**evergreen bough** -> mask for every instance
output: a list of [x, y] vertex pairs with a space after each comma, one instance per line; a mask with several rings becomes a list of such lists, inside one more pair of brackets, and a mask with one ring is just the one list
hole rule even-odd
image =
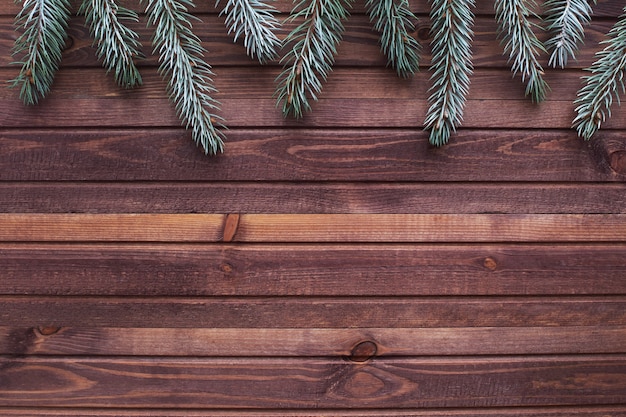
[[[226, 27], [235, 40], [242, 39], [248, 55], [263, 64], [277, 59], [279, 47], [286, 51], [281, 61], [284, 69], [277, 78], [276, 94], [286, 116], [302, 117], [311, 107], [310, 100], [317, 99], [332, 68], [352, 0], [298, 0], [287, 20], [299, 23], [281, 43], [276, 33], [280, 26], [276, 16], [277, 10], [262, 0], [223, 0]], [[192, 137], [207, 155], [223, 151], [224, 126], [218, 115], [219, 103], [211, 97], [216, 93], [210, 65], [204, 61], [205, 50], [193, 32], [192, 22], [200, 21], [189, 11], [195, 7], [192, 0], [142, 0], [150, 24], [154, 29], [152, 40], [154, 52], [159, 55], [159, 72], [167, 81], [168, 93], [183, 124], [191, 130]], [[514, 74], [519, 74], [526, 85], [526, 93], [535, 103], [544, 100], [549, 89], [539, 59], [541, 53], [549, 53], [548, 66], [564, 68], [577, 51], [584, 38], [584, 28], [590, 23], [592, 10], [588, 0], [546, 0], [544, 25], [549, 37], [544, 46], [534, 34], [541, 26], [531, 22], [540, 18], [531, 11], [534, 6], [531, 0], [495, 0], [495, 16], [500, 37]], [[432, 145], [443, 145], [461, 123], [472, 72], [471, 51], [474, 0], [431, 0], [432, 42], [431, 83], [428, 109], [424, 125]], [[21, 32], [15, 42], [13, 54], [19, 56], [20, 73], [8, 83], [19, 90], [20, 99], [27, 105], [37, 104], [50, 90], [67, 38], [67, 27], [70, 16], [70, 0], [22, 0], [22, 8], [15, 18], [16, 29]], [[85, 17], [99, 60], [122, 88], [133, 88], [143, 82], [135, 61], [142, 57], [139, 35], [126, 25], [138, 21], [137, 12], [118, 5], [115, 0], [83, 0], [78, 11]], [[626, 70], [626, 7], [624, 12], [602, 43], [604, 49], [598, 52], [575, 102], [577, 112], [572, 125], [583, 138], [590, 139], [611, 115], [611, 106], [625, 91], [623, 78]], [[379, 32], [381, 50], [399, 77], [408, 78], [419, 70], [420, 44], [411, 36], [417, 20], [407, 0], [366, 0], [366, 10], [375, 31]]]

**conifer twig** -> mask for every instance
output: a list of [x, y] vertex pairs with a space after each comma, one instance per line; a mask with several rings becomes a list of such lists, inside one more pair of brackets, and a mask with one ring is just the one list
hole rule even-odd
[[575, 58], [575, 55], [578, 49], [578, 44], [582, 43], [584, 38], [584, 27], [590, 23], [592, 11], [591, 7], [587, 0], [547, 0], [544, 5], [546, 16], [546, 29], [550, 34], [550, 38], [546, 41], [545, 45], [550, 54], [548, 66], [565, 68], [569, 57]]
[[193, 140], [208, 154], [214, 154], [223, 150], [223, 134], [220, 129], [224, 127], [220, 122], [221, 118], [211, 112], [219, 108], [219, 103], [210, 96], [216, 91], [211, 78], [213, 74], [210, 67], [203, 59], [204, 50], [199, 39], [192, 31], [191, 20], [193, 16], [187, 12], [187, 7], [194, 7], [192, 0], [145, 0], [147, 4], [146, 11], [149, 23], [155, 27], [153, 42], [154, 50], [159, 53], [159, 73], [168, 80], [168, 93], [175, 106], [179, 116], [187, 128], [191, 127]]
[[531, 15], [538, 17], [531, 13], [525, 0], [495, 0], [496, 19], [498, 23], [498, 34], [502, 37], [504, 45], [504, 52], [509, 54], [509, 61], [513, 63], [511, 69], [514, 75], [520, 73], [522, 82], [526, 82], [525, 94], [530, 96], [534, 102], [542, 102], [545, 98], [549, 87], [543, 77], [544, 71], [538, 60], [539, 52], [546, 52], [544, 47], [532, 30], [533, 26], [527, 18]]
[[[249, 56], [257, 59], [262, 64], [277, 58], [277, 50], [280, 46], [280, 41], [275, 33], [279, 23], [275, 16], [276, 9], [261, 0], [227, 0], [221, 14], [226, 15], [226, 23], [229, 33], [233, 33], [235, 42], [241, 36], [243, 37], [244, 45]], [[218, 0], [216, 4], [220, 4]]]
[[285, 67], [277, 79], [278, 85], [277, 89], [278, 103], [282, 103], [282, 111], [285, 116], [292, 115], [297, 118], [302, 117], [303, 113], [310, 110], [308, 95], [315, 101], [322, 89], [322, 85], [332, 69], [337, 46], [341, 39], [344, 28], [342, 22], [348, 15], [347, 8], [350, 4], [349, 0], [301, 0], [294, 8], [289, 19], [293, 20], [301, 18], [305, 20], [291, 31], [287, 36], [284, 42], [284, 47], [289, 49], [281, 61]]
[[417, 18], [410, 9], [408, 0], [367, 0], [366, 5], [370, 19], [374, 24], [374, 29], [380, 33], [381, 48], [388, 60], [388, 65], [394, 68], [400, 77], [407, 78], [419, 70], [419, 59], [420, 45], [409, 33], [415, 30], [415, 22]]
[[433, 73], [431, 77], [432, 85], [429, 98], [429, 107], [425, 121], [425, 129], [430, 131], [429, 142], [437, 147], [447, 143], [451, 134], [462, 121], [464, 108], [470, 84], [470, 76], [473, 72], [471, 45], [473, 34], [472, 29], [474, 18], [471, 8], [474, 4], [473, 0], [432, 0], [430, 16], [432, 24], [431, 33], [433, 37], [431, 44], [432, 48], [432, 59], [431, 66]]
[[16, 39], [13, 50], [13, 55], [23, 54], [22, 60], [16, 63], [21, 65], [21, 70], [16, 78], [9, 81], [12, 87], [20, 86], [20, 97], [25, 104], [34, 105], [49, 92], [56, 72], [60, 64], [62, 52], [67, 38], [66, 30], [70, 15], [69, 6], [69, 0], [24, 0], [21, 11], [17, 15], [15, 19], [15, 25], [17, 29], [22, 29], [23, 33]]
[[141, 55], [140, 51], [141, 45], [138, 40], [138, 34], [123, 24], [123, 20], [138, 22], [138, 17], [136, 12], [117, 5], [114, 0], [84, 0], [78, 12], [85, 15], [86, 22], [89, 26], [96, 46], [98, 58], [103, 60], [103, 65], [108, 71], [113, 71], [116, 82], [122, 87], [131, 88], [142, 84], [141, 77], [133, 59]]
[[575, 101], [577, 114], [573, 122], [573, 126], [581, 137], [588, 141], [611, 115], [611, 106], [614, 100], [620, 105], [620, 93], [625, 94], [624, 78], [626, 71], [626, 6], [624, 12], [601, 43], [605, 45], [604, 49], [596, 53], [596, 61], [587, 69], [591, 74], [584, 77], [585, 85], [579, 90]]

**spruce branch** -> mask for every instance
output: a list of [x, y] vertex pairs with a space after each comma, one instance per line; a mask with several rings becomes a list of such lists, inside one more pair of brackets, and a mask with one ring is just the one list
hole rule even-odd
[[126, 8], [117, 5], [114, 0], [83, 0], [79, 12], [84, 15], [97, 49], [98, 59], [102, 60], [107, 72], [113, 71], [117, 84], [125, 88], [131, 88], [142, 84], [141, 77], [133, 59], [141, 55], [140, 51], [141, 45], [138, 39], [138, 34], [124, 25], [123, 20], [138, 22], [137, 13]]
[[[233, 33], [235, 42], [242, 35], [247, 53], [250, 57], [256, 57], [261, 64], [268, 62], [277, 58], [277, 50], [280, 46], [280, 41], [275, 32], [279, 24], [275, 16], [278, 11], [274, 8], [261, 0], [226, 0], [225, 6], [221, 13], [222, 15], [226, 15], [226, 24], [228, 27], [228, 34]], [[219, 3], [219, 0], [217, 0], [216, 7]]]
[[154, 51], [159, 53], [159, 73], [169, 81], [167, 87], [170, 98], [175, 104], [176, 111], [187, 128], [191, 127], [193, 140], [201, 146], [206, 154], [214, 154], [223, 150], [223, 134], [220, 129], [224, 127], [220, 122], [221, 118], [211, 112], [219, 108], [219, 103], [210, 96], [216, 91], [211, 78], [213, 74], [209, 66], [203, 59], [204, 50], [199, 39], [192, 31], [191, 20], [193, 16], [187, 12], [187, 7], [194, 7], [192, 0], [145, 0], [147, 4], [146, 11], [149, 23], [155, 27], [153, 39]]
[[611, 106], [614, 100], [620, 105], [620, 93], [626, 93], [624, 82], [624, 78], [626, 70], [626, 6], [624, 12], [601, 43], [605, 45], [604, 49], [596, 53], [596, 61], [587, 69], [591, 74], [584, 77], [585, 85], [579, 90], [575, 101], [577, 114], [573, 122], [573, 127], [577, 130], [578, 134], [586, 140], [590, 139], [607, 119], [611, 116]]
[[534, 102], [539, 102], [545, 99], [549, 87], [543, 77], [544, 71], [538, 60], [538, 55], [546, 50], [532, 30], [533, 26], [527, 18], [532, 14], [525, 0], [495, 0], [496, 19], [498, 23], [498, 33], [504, 44], [504, 52], [509, 54], [509, 61], [513, 63], [511, 69], [514, 75], [520, 72], [522, 81], [526, 83], [525, 95], [530, 95]]
[[432, 24], [431, 31], [433, 38], [431, 43], [432, 49], [432, 57], [431, 68], [433, 72], [431, 77], [432, 85], [430, 89], [429, 107], [425, 121], [425, 129], [430, 131], [429, 142], [437, 147], [447, 143], [451, 134], [462, 121], [466, 97], [469, 91], [470, 77], [473, 71], [471, 45], [473, 34], [472, 30], [474, 18], [471, 8], [474, 4], [473, 0], [432, 0], [430, 16]]
[[575, 58], [575, 55], [578, 49], [578, 44], [582, 43], [584, 38], [584, 27], [590, 23], [592, 11], [591, 7], [587, 0], [547, 0], [544, 5], [546, 9], [546, 29], [550, 34], [550, 38], [546, 41], [545, 45], [550, 54], [548, 66], [565, 68], [569, 57]]
[[16, 15], [15, 22], [16, 29], [24, 31], [16, 40], [13, 49], [13, 55], [23, 54], [22, 60], [16, 63], [21, 65], [21, 69], [17, 77], [9, 82], [12, 87], [20, 86], [20, 97], [26, 105], [34, 105], [49, 92], [56, 72], [60, 66], [62, 52], [67, 38], [67, 26], [70, 15], [69, 6], [69, 0], [24, 0], [21, 11]]
[[308, 95], [315, 101], [322, 88], [323, 83], [332, 69], [337, 46], [341, 39], [344, 29], [342, 22], [348, 15], [347, 8], [350, 4], [350, 0], [301, 0], [293, 9], [289, 20], [304, 19], [302, 23], [293, 29], [284, 40], [284, 47], [289, 50], [281, 60], [284, 69], [277, 78], [278, 85], [277, 89], [278, 103], [283, 103], [282, 110], [285, 116], [292, 115], [297, 118], [302, 117], [303, 113], [310, 110]]
[[374, 29], [380, 33], [381, 48], [388, 60], [388, 65], [392, 66], [400, 77], [407, 78], [419, 70], [419, 59], [420, 45], [409, 33], [415, 30], [414, 22], [417, 18], [410, 9], [408, 0], [367, 0], [366, 5], [370, 20], [374, 25]]

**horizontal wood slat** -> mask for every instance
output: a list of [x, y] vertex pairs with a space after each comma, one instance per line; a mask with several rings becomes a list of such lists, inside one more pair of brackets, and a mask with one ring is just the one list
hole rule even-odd
[[0, 327], [0, 355], [83, 355], [162, 356], [266, 357], [291, 357], [342, 356], [348, 358], [367, 353], [377, 357], [408, 356], [577, 354], [626, 353], [626, 326], [601, 327], [432, 328], [428, 329], [417, 328], [309, 329], [227, 329], [103, 328], [28, 328]]
[[163, 358], [157, 359], [78, 359], [0, 358], [0, 367], [6, 368], [0, 392], [0, 406], [31, 406], [53, 404], [57, 407], [110, 407], [261, 408], [412, 408], [561, 405], [622, 404], [626, 401], [626, 358], [622, 356], [575, 357], [424, 359], [379, 359], [366, 363], [352, 363], [339, 359], [266, 359], [180, 360]]
[[[366, 15], [352, 14], [346, 22], [344, 34], [337, 51], [335, 66], [386, 66], [386, 57], [380, 52], [379, 37]], [[200, 14], [203, 23], [194, 23], [194, 31], [203, 41], [203, 46], [209, 51], [204, 58], [214, 66], [235, 65], [259, 68], [258, 62], [248, 57], [242, 41], [234, 42], [224, 23], [224, 19], [215, 15]], [[508, 67], [507, 59], [497, 37], [497, 24], [493, 16], [483, 17], [479, 16], [475, 20], [474, 31], [475, 35], [472, 42], [473, 62], [476, 67]], [[62, 67], [97, 67], [101, 66], [97, 59], [97, 54], [92, 46], [93, 40], [80, 17], [71, 20], [68, 32], [70, 39], [62, 57]], [[577, 59], [568, 62], [568, 68], [586, 68], [592, 64], [595, 52], [603, 48], [599, 44], [614, 22], [614, 18], [604, 19], [594, 16], [590, 25], [585, 27], [585, 48], [581, 48], [577, 55]], [[10, 67], [13, 61], [11, 52], [17, 33], [13, 27], [13, 17], [0, 17], [0, 67]], [[128, 25], [138, 32], [143, 45], [142, 51], [146, 58], [138, 62], [140, 66], [158, 66], [158, 57], [152, 54], [151, 41], [153, 31], [143, 20], [138, 23]], [[418, 20], [416, 30], [412, 34], [423, 47], [420, 62], [424, 71], [430, 64], [429, 44], [430, 40], [430, 20], [424, 15]], [[283, 39], [295, 25], [288, 23], [277, 35]], [[547, 67], [548, 55], [543, 53], [539, 59], [543, 65]], [[542, 39], [548, 38], [544, 33], [536, 31]], [[278, 58], [269, 65], [280, 66]], [[104, 69], [97, 79], [105, 79]]]
[[[225, 153], [210, 159], [202, 154], [183, 130], [118, 130], [99, 132], [91, 130], [71, 129], [57, 131], [0, 131], [3, 151], [0, 155], [0, 179], [7, 181], [64, 180], [126, 181], [130, 180], [201, 181], [367, 181], [402, 181], [406, 182], [451, 181], [616, 181], [622, 183], [626, 177], [626, 146], [621, 132], [603, 132], [592, 142], [587, 143], [577, 138], [572, 131], [543, 131], [483, 130], [458, 132], [452, 143], [441, 149], [429, 147], [426, 133], [413, 130], [392, 130], [378, 129], [338, 131], [300, 129], [278, 130], [229, 130]], [[617, 196], [606, 194], [607, 202]]]
[[[598, 17], [607, 16], [617, 16], [621, 14], [623, 7], [621, 0], [602, 0], [593, 5], [594, 16]], [[195, 7], [190, 10], [194, 13], [218, 13], [221, 9], [212, 2], [194, 1]], [[476, 2], [474, 11], [477, 15], [486, 14], [493, 14], [494, 10], [493, 0], [482, 0]], [[0, 3], [0, 15], [13, 15], [19, 11], [19, 5], [12, 2]], [[276, 0], [271, 3], [273, 7], [282, 12], [287, 12], [291, 10], [294, 4], [293, 0]], [[145, 3], [142, 7], [140, 0], [121, 0], [118, 2], [141, 13], [145, 8]], [[410, 1], [411, 9], [417, 13], [427, 13], [429, 9], [427, 3], [415, 1]], [[363, 13], [365, 10], [365, 2], [361, 1], [354, 1], [351, 5], [350, 13]], [[78, 9], [80, 0], [70, 0], [74, 10]], [[541, 10], [539, 7], [535, 9], [538, 14]], [[220, 2], [219, 6], [224, 7]]]
[[[626, 214], [525, 214], [515, 215], [493, 214], [242, 214], [229, 241], [244, 242], [575, 242], [579, 241], [622, 242], [626, 233]], [[0, 241], [135, 241], [176, 242], [213, 242], [224, 241], [227, 216], [219, 214], [4, 214], [0, 215]]]
[[202, 296], [405, 296], [484, 295], [626, 295], [626, 245], [499, 245], [354, 245], [201, 245], [75, 244], [1, 244], [0, 249], [0, 295], [33, 295]]
[[0, 212], [7, 213], [221, 213], [229, 211], [247, 213], [337, 214], [342, 213], [409, 213], [434, 214], [475, 213], [525, 214], [538, 213], [569, 214], [593, 214], [626, 213], [626, 186], [619, 183], [594, 184], [580, 183], [470, 183], [392, 183], [370, 182], [364, 183], [305, 182], [279, 183], [206, 182], [198, 183], [160, 182], [55, 182], [51, 181], [25, 182], [16, 187], [14, 182], [0, 182]]
[[161, 327], [198, 328], [354, 328], [477, 327], [626, 326], [626, 297], [606, 296], [580, 297], [455, 297], [357, 298], [328, 297], [312, 298], [299, 297], [213, 298], [64, 297], [2, 296], [0, 300], [0, 324], [13, 327], [137, 327], [154, 328]]
[[71, 408], [37, 409], [24, 407], [16, 408], [10, 408], [0, 407], [0, 411], [7, 417], [18, 416], [81, 417], [250, 417], [327, 417], [331, 412], [333, 416], [342, 417], [382, 417], [386, 416], [403, 417], [570, 417], [623, 417], [626, 413], [626, 406], [615, 405], [611, 406], [580, 406], [540, 407], [507, 407], [451, 409], [413, 409], [409, 408], [401, 409], [352, 410], [344, 409], [320, 410], [315, 409], [293, 410], [286, 410], [275, 409], [267, 410], [227, 410], [159, 409], [144, 410], [140, 409], [77, 409]]

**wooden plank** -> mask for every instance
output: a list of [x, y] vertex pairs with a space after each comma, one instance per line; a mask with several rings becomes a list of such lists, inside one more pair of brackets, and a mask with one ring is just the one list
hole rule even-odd
[[206, 241], [217, 241], [221, 240], [225, 216], [218, 214], [193, 214], [179, 215], [157, 214], [0, 214], [0, 239], [20, 241], [66, 241], [70, 240], [83, 241], [170, 241], [183, 242]]
[[[618, 16], [622, 13], [623, 7], [623, 3], [619, 0], [601, 0], [593, 4], [593, 17]], [[218, 13], [221, 9], [211, 2], [195, 1], [195, 6], [192, 10], [193, 13]], [[478, 15], [488, 15], [494, 13], [494, 8], [493, 1], [487, 1], [483, 0], [475, 3], [474, 13]], [[15, 4], [11, 2], [0, 3], [0, 15], [15, 15], [20, 9], [19, 4]], [[294, 2], [291, 0], [276, 0], [271, 3], [273, 7], [282, 12], [287, 12], [292, 9]], [[411, 0], [410, 3], [412, 11], [419, 14], [428, 13], [428, 4]], [[120, 3], [141, 13], [146, 7], [141, 5], [140, 0], [121, 0]], [[350, 12], [353, 14], [365, 12], [365, 3], [360, 1], [352, 2]], [[71, 0], [70, 2], [73, 6], [72, 10], [77, 10], [79, 6], [79, 0]], [[536, 13], [541, 13], [541, 7], [536, 7]]]
[[[580, 242], [623, 242], [626, 231], [626, 215], [618, 214], [524, 214], [518, 215], [488, 214], [242, 214], [230, 240], [238, 242]], [[224, 235], [225, 216], [217, 214], [12, 214], [1, 213], [0, 218], [0, 240], [17, 242], [34, 241], [95, 241], [210, 242], [221, 241]]]
[[[345, 23], [345, 31], [336, 56], [335, 66], [386, 66], [386, 59], [380, 50], [379, 38], [367, 16], [358, 13], [351, 15]], [[212, 66], [237, 65], [258, 67], [258, 62], [248, 57], [242, 41], [235, 43], [224, 24], [224, 18], [214, 15], [198, 14], [203, 22], [194, 24], [194, 31], [204, 41], [203, 45], [208, 51], [205, 58]], [[507, 57], [503, 55], [503, 49], [497, 38], [497, 25], [493, 16], [478, 16], [475, 20], [474, 31], [475, 35], [472, 42], [473, 60], [475, 67], [507, 67]], [[68, 33], [70, 40], [63, 53], [62, 66], [67, 67], [85, 66], [100, 67], [95, 51], [92, 47], [93, 40], [83, 22], [82, 18], [73, 18], [70, 23]], [[601, 49], [599, 43], [615, 22], [614, 18], [604, 19], [594, 16], [591, 24], [585, 28], [585, 46], [579, 49], [576, 60], [570, 61], [568, 68], [588, 68], [594, 60], [594, 53]], [[13, 26], [13, 16], [0, 17], [0, 67], [8, 67], [14, 61], [11, 56], [16, 33]], [[421, 55], [421, 65], [425, 70], [430, 63], [430, 21], [426, 15], [422, 15], [417, 23], [417, 27], [413, 35], [423, 47]], [[143, 45], [142, 51], [146, 58], [138, 63], [142, 66], [158, 66], [157, 58], [152, 53], [150, 42], [153, 32], [142, 18], [140, 22], [128, 25], [138, 32]], [[278, 34], [281, 39], [294, 27], [294, 23], [287, 23]], [[547, 67], [548, 55], [544, 54], [539, 58], [542, 64]], [[538, 31], [538, 36], [544, 40], [548, 35]], [[269, 65], [279, 66], [279, 59]], [[99, 78], [105, 78], [103, 71]]]
[[182, 360], [163, 358], [154, 359], [24, 358], [0, 358], [3, 380], [0, 390], [0, 406], [106, 407], [205, 408], [340, 408], [366, 409], [392, 407], [398, 408], [478, 407], [497, 406], [619, 405], [626, 401], [626, 357], [621, 356], [524, 357], [443, 359], [378, 359], [365, 363], [350, 363], [339, 358], [323, 359], [188, 359]]
[[584, 183], [453, 183], [437, 182], [391, 183], [371, 182], [365, 183], [305, 182], [281, 183], [237, 182], [204, 182], [200, 183], [178, 182], [42, 182], [0, 182], [0, 212], [10, 213], [222, 213], [230, 211], [240, 213], [291, 213], [296, 214], [319, 213], [421, 213], [425, 214], [480, 213], [518, 214], [543, 213], [564, 214], [568, 213], [593, 214], [626, 213], [626, 189], [623, 183], [588, 184]]
[[447, 409], [404, 409], [350, 410], [346, 409], [320, 410], [313, 409], [297, 410], [282, 410], [278, 409], [264, 410], [216, 410], [162, 409], [114, 409], [32, 408], [23, 407], [17, 408], [7, 408], [1, 407], [0, 411], [7, 417], [18, 416], [81, 417], [218, 417], [327, 417], [331, 412], [333, 416], [342, 417], [383, 417], [387, 416], [402, 417], [546, 417], [623, 417], [626, 413], [626, 407], [618, 405], [609, 406], [523, 407], [502, 408], [498, 407], [489, 408]]
[[203, 298], [75, 297], [5, 296], [0, 298], [0, 321], [4, 326], [19, 327], [80, 327], [211, 328], [354, 328], [467, 327], [626, 326], [626, 300], [623, 296], [559, 297], [416, 297], [392, 298], [370, 297], [363, 299], [348, 297], [329, 298], [279, 297], [236, 298], [228, 297]]
[[[430, 74], [423, 72], [410, 81], [400, 80], [391, 72], [379, 69], [342, 69], [331, 73], [318, 102], [313, 103], [313, 110], [301, 120], [283, 117], [273, 97], [278, 68], [245, 68], [230, 67], [216, 70], [216, 85], [220, 92], [214, 97], [221, 102], [221, 113], [230, 127], [366, 127], [408, 127], [421, 129], [428, 105], [427, 100]], [[25, 107], [20, 102], [15, 89], [0, 89], [0, 122], [2, 126], [30, 128], [37, 127], [165, 127], [180, 126], [180, 122], [167, 98], [164, 85], [156, 73], [156, 67], [145, 70], [145, 86], [135, 90], [121, 90], [98, 69], [70, 70], [61, 72], [57, 78], [53, 93], [37, 106]], [[551, 71], [546, 75], [552, 90], [546, 101], [540, 104], [534, 104], [524, 97], [523, 85], [511, 77], [507, 70], [482, 70], [473, 76], [463, 122], [464, 128], [522, 128], [569, 129], [582, 71]], [[607, 129], [626, 129], [626, 118], [614, 117], [602, 125]], [[1, 70], [0, 74], [10, 78], [9, 70]], [[137, 108], [143, 109], [141, 118], [136, 117]], [[84, 88], [77, 89], [75, 85], [84, 83]]]
[[0, 295], [115, 296], [450, 296], [475, 295], [626, 295], [626, 247], [622, 245], [470, 245], [294, 245], [203, 245], [71, 244], [2, 244], [0, 248]]
[[0, 130], [3, 151], [0, 155], [0, 178], [4, 181], [62, 180], [126, 181], [130, 180], [203, 181], [388, 181], [418, 182], [439, 181], [616, 181], [622, 184], [626, 178], [626, 149], [621, 132], [602, 131], [594, 141], [587, 143], [575, 137], [574, 131], [461, 130], [449, 145], [440, 149], [428, 146], [427, 135], [422, 131], [377, 129], [357, 130], [296, 129], [280, 130], [229, 130], [225, 153], [209, 159], [200, 152], [183, 130], [123, 130], [99, 131], [74, 128], [70, 130]]
[[189, 329], [141, 328], [17, 328], [0, 326], [0, 355], [162, 356], [271, 357], [297, 357], [342, 356], [353, 359], [366, 344], [377, 357], [411, 356], [578, 354], [626, 353], [626, 326], [602, 327], [567, 327], [437, 328], [426, 329], [418, 328], [313, 329]]

